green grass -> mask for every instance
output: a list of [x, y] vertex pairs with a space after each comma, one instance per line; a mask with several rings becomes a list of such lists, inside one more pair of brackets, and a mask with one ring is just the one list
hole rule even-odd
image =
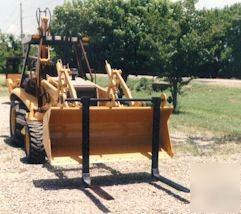
[[95, 79], [96, 84], [97, 84], [103, 87], [107, 87], [108, 85], [108, 81], [109, 81], [106, 75], [106, 77], [104, 76], [96, 76], [96, 81]]
[[180, 114], [174, 115], [170, 121], [171, 127], [180, 131], [189, 132], [193, 132], [206, 133], [210, 132], [216, 136], [241, 136], [241, 89], [233, 88], [229, 88], [217, 86], [210, 86], [198, 84], [192, 84], [190, 90], [183, 95], [180, 99]]
[[[173, 142], [174, 144], [174, 150], [179, 154], [190, 154], [196, 156], [205, 155], [210, 156], [214, 154], [233, 154], [241, 151], [241, 88], [232, 88], [217, 86], [208, 86], [205, 84], [192, 84], [192, 83], [185, 88], [183, 93], [179, 100], [180, 102], [180, 114], [172, 114], [169, 120], [169, 127], [170, 133], [177, 137], [177, 140]], [[136, 97], [145, 97], [156, 96], [161, 93], [149, 91], [138, 91], [133, 90], [133, 95]], [[166, 93], [169, 97], [170, 94], [167, 90]], [[186, 136], [182, 142], [183, 135]]]
[[[195, 134], [206, 135], [211, 135], [217, 137], [222, 137], [226, 140], [234, 138], [241, 138], [241, 89], [237, 88], [230, 88], [219, 86], [209, 86], [202, 84], [191, 84], [184, 89], [184, 93], [180, 97], [180, 113], [172, 115], [169, 121], [170, 129], [173, 131], [178, 131], [183, 132], [189, 135]], [[161, 92], [154, 92], [151, 90], [143, 90], [137, 91], [138, 85], [140, 82], [140, 78], [129, 78], [127, 83], [132, 92], [133, 96], [137, 98], [145, 98], [155, 96], [159, 96]], [[107, 78], [99, 77], [96, 82], [103, 86], [107, 86], [108, 82]], [[146, 84], [151, 84], [153, 79], [148, 79]], [[167, 90], [166, 93], [169, 97], [170, 94]]]

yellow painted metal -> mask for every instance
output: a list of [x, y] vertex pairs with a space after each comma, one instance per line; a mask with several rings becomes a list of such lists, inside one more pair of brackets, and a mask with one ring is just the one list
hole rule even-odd
[[38, 106], [37, 99], [33, 96], [27, 93], [23, 88], [18, 87], [14, 89], [13, 89], [10, 96], [12, 97], [15, 96], [19, 98], [25, 105], [28, 109], [30, 111], [37, 110]]
[[[151, 152], [152, 134], [152, 117], [153, 111], [151, 107], [90, 107], [90, 154], [94, 162], [103, 162], [103, 157], [116, 155], [129, 154], [142, 154], [148, 157], [147, 153]], [[44, 120], [43, 124], [44, 128], [44, 135], [43, 140], [47, 156], [51, 163], [53, 163], [61, 158], [67, 161], [71, 160], [77, 163], [81, 162], [82, 140], [82, 111], [81, 107], [66, 108], [52, 107], [44, 116]], [[168, 131], [167, 121], [173, 110], [173, 107], [161, 107], [161, 114], [160, 141], [160, 150], [164, 150], [172, 158], [173, 154]], [[111, 161], [115, 161], [114, 157]], [[63, 163], [67, 164], [64, 160]]]
[[14, 88], [19, 87], [21, 79], [21, 74], [7, 74], [6, 83], [6, 84], [8, 88], [9, 93], [11, 93]]
[[[56, 66], [58, 73], [58, 87], [59, 101], [65, 101], [66, 97], [67, 99], [67, 94], [71, 95], [70, 96], [70, 98], [77, 98], [77, 94], [75, 89], [70, 79], [70, 70], [69, 68], [65, 68], [64, 64], [63, 66], [61, 59], [60, 61], [59, 59], [56, 65]], [[68, 103], [66, 102], [64, 103], [60, 103], [66, 106], [68, 106]]]
[[[113, 100], [109, 103], [108, 102], [108, 106], [115, 107], [113, 106], [118, 106], [122, 105], [119, 103], [121, 102], [115, 101], [118, 97], [118, 91], [120, 87], [123, 91], [125, 97], [129, 99], [131, 99], [133, 98], [131, 92], [121, 75], [122, 74], [122, 70], [112, 69], [110, 64], [106, 61], [105, 62], [105, 68], [109, 78], [109, 85], [107, 91], [108, 96]], [[138, 103], [136, 103], [133, 101], [131, 101], [130, 104], [132, 106], [138, 106]]]
[[46, 80], [42, 80], [41, 83], [41, 85], [43, 88], [48, 94], [50, 98], [50, 102], [52, 106], [57, 106], [58, 102], [59, 95], [58, 90], [58, 88], [52, 84], [51, 85], [50, 81]]
[[16, 123], [16, 109], [12, 107], [11, 109], [10, 118], [11, 124], [10, 122], [11, 128], [10, 126], [11, 132], [12, 133], [16, 132], [15, 131]]
[[[90, 163], [99, 163], [100, 161], [103, 163], [113, 162], [130, 161], [140, 161], [144, 159], [150, 159], [151, 155], [151, 153], [128, 153], [124, 154], [118, 154], [110, 155], [112, 154], [100, 155], [91, 155], [90, 158]], [[51, 165], [55, 165], [59, 166], [64, 165], [72, 165], [81, 164], [82, 162], [82, 158], [80, 154], [77, 158], [77, 156], [55, 156], [51, 161]], [[159, 158], [162, 159], [168, 159], [169, 157], [166, 153], [162, 152], [159, 152]]]

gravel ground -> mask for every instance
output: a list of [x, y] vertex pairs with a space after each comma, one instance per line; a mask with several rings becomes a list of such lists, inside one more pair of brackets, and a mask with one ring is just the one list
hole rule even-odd
[[[101, 164], [91, 165], [91, 171], [92, 181], [94, 185], [98, 186], [114, 198], [114, 200], [107, 200], [102, 198], [96, 193], [97, 189], [84, 189], [81, 185], [81, 169], [79, 166], [73, 167], [52, 167], [47, 163], [43, 165], [30, 165], [26, 163], [24, 152], [22, 149], [11, 146], [9, 135], [9, 104], [7, 98], [0, 98], [0, 205], [0, 213], [101, 213], [109, 212], [116, 213], [190, 213], [190, 194], [182, 193], [175, 190], [159, 182], [150, 179], [150, 161], [146, 160], [141, 161]], [[180, 154], [172, 159], [161, 158], [159, 167], [160, 171], [163, 175], [177, 181], [190, 188], [190, 167], [192, 163], [208, 161], [240, 161], [241, 153], [230, 155], [227, 157], [223, 155], [213, 156], [209, 158], [198, 156], [186, 155], [184, 156]]]

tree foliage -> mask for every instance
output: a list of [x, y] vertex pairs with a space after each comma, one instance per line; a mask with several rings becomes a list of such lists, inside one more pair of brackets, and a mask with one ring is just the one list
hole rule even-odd
[[175, 2], [167, 0], [88, 0], [86, 1], [76, 0], [71, 3], [69, 2], [55, 9], [55, 18], [53, 24], [53, 30], [56, 34], [67, 35], [88, 35], [91, 39], [89, 53], [93, 67], [98, 70], [103, 69], [103, 63], [105, 59], [109, 60], [114, 67], [120, 68], [127, 73], [147, 73], [164, 77], [170, 82], [172, 95], [174, 99], [174, 105], [176, 109], [178, 100], [178, 96], [181, 92], [182, 86], [188, 83], [189, 79], [185, 82], [182, 77], [200, 76], [198, 77], [241, 77], [241, 4], [237, 4], [223, 9], [205, 10], [196, 10], [195, 7], [196, 0], [186, 0]]
[[19, 40], [17, 39], [12, 35], [5, 34], [0, 32], [0, 73], [4, 72], [6, 62], [6, 58], [9, 57], [17, 56], [21, 56], [21, 45]]

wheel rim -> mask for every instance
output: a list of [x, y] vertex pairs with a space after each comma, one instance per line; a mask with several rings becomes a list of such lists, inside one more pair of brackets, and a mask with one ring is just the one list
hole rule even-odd
[[11, 124], [10, 129], [11, 127], [11, 134], [13, 135], [15, 133], [16, 123], [16, 111], [14, 107], [12, 107], [11, 110], [11, 119], [10, 117]]
[[30, 150], [30, 141], [29, 134], [27, 129], [26, 127], [25, 140], [25, 147], [26, 155], [29, 156]]

